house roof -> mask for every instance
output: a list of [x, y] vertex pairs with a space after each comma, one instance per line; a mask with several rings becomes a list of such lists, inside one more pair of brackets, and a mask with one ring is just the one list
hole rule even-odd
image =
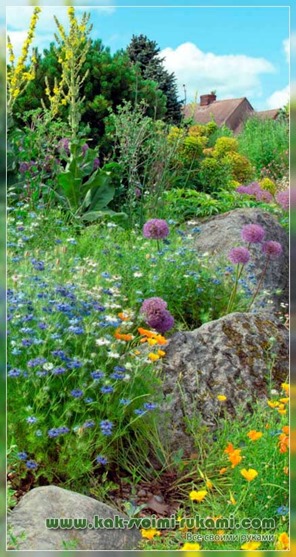
[[261, 111], [255, 113], [254, 116], [256, 116], [262, 119], [275, 119], [278, 115], [280, 111], [280, 109], [273, 109], [269, 110]]
[[[227, 122], [228, 119], [244, 101], [250, 102], [244, 97], [236, 99], [230, 99], [215, 101], [205, 106], [191, 104], [184, 106], [184, 113], [185, 117], [193, 117], [196, 122], [203, 124], [209, 123], [213, 118], [219, 127], [220, 126]], [[251, 104], [250, 107], [252, 109]]]

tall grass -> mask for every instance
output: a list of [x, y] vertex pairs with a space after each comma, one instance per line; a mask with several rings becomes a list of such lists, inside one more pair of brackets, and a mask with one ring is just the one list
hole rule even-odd
[[282, 178], [288, 172], [288, 153], [289, 143], [288, 124], [284, 119], [274, 120], [269, 119], [263, 120], [256, 117], [251, 117], [245, 124], [242, 132], [238, 137], [240, 153], [246, 156], [255, 168], [258, 176], [258, 178], [266, 176], [275, 180]]

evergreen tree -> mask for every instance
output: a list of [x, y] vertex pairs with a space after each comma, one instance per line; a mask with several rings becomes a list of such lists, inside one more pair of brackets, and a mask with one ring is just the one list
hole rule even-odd
[[149, 40], [146, 36], [142, 34], [138, 36], [133, 35], [131, 42], [127, 48], [127, 52], [131, 61], [137, 65], [141, 74], [144, 79], [152, 80], [156, 82], [159, 88], [167, 98], [167, 110], [165, 119], [171, 123], [179, 123], [181, 119], [181, 113], [182, 101], [178, 101], [178, 96], [176, 80], [174, 73], [169, 73], [164, 66], [164, 58], [159, 57], [160, 49], [155, 41]]

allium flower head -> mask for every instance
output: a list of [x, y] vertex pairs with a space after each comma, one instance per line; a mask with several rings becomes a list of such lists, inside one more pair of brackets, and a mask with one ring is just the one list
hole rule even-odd
[[241, 236], [243, 240], [249, 243], [261, 243], [265, 235], [265, 231], [263, 227], [259, 225], [255, 224], [248, 224], [243, 227], [241, 232]]
[[174, 325], [174, 319], [173, 317], [168, 310], [163, 310], [158, 314], [149, 314], [147, 318], [147, 324], [158, 332], [162, 334], [171, 329]]
[[229, 260], [234, 264], [247, 264], [250, 258], [250, 253], [247, 248], [243, 247], [235, 247], [234, 249], [233, 247], [229, 253]]
[[162, 219], [151, 219], [144, 224], [143, 230], [143, 234], [146, 238], [157, 239], [157, 240], [162, 239], [168, 236], [169, 232], [169, 228], [166, 221]]
[[173, 327], [174, 323], [174, 318], [167, 309], [167, 303], [161, 298], [157, 297], [153, 297], [145, 300], [142, 305], [140, 311], [145, 314], [146, 321], [149, 326], [154, 329], [159, 333], [163, 333], [167, 331]]
[[154, 313], [165, 310], [167, 308], [167, 304], [162, 298], [158, 297], [150, 297], [152, 298], [147, 298], [143, 303], [140, 310], [143, 313], [147, 314]]
[[262, 246], [262, 250], [265, 254], [271, 258], [275, 258], [279, 256], [282, 252], [282, 247], [280, 243], [275, 241], [265, 241]]
[[284, 190], [286, 191], [281, 191], [276, 194], [275, 198], [278, 204], [285, 210], [289, 210], [289, 190]]

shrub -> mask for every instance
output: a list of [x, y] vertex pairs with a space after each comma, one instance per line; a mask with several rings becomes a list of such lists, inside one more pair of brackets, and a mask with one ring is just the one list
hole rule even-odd
[[254, 175], [254, 170], [251, 164], [248, 159], [244, 156], [236, 152], [230, 152], [221, 160], [225, 161], [226, 160], [230, 163], [232, 174], [233, 180], [240, 182], [238, 183], [243, 183], [248, 181], [252, 179]]
[[259, 181], [259, 183], [262, 189], [269, 191], [272, 195], [275, 195], [277, 188], [275, 183], [270, 179], [266, 177]]
[[211, 192], [220, 190], [221, 189], [227, 189], [232, 179], [232, 167], [231, 163], [227, 159], [227, 157], [218, 160], [217, 158], [207, 157], [201, 162], [199, 176], [203, 191], [211, 193]]
[[219, 137], [216, 142], [214, 147], [213, 154], [214, 157], [219, 159], [229, 154], [229, 153], [233, 153], [238, 151], [238, 141], [236, 138], [230, 137]]

